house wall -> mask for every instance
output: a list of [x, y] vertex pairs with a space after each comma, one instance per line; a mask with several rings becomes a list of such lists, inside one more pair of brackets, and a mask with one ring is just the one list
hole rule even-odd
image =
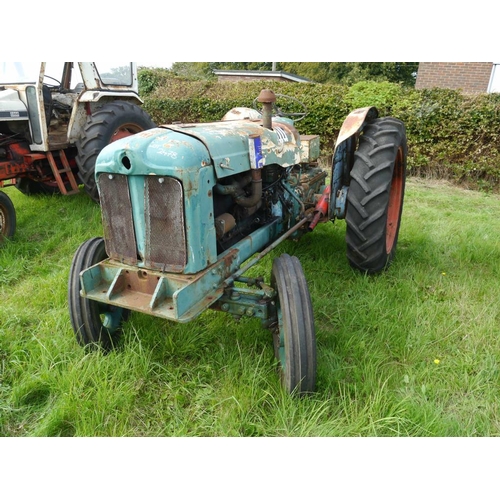
[[493, 63], [487, 62], [420, 62], [419, 64], [415, 88], [420, 89], [437, 87], [442, 88], [458, 89], [468, 94], [487, 93], [490, 79], [492, 73]]

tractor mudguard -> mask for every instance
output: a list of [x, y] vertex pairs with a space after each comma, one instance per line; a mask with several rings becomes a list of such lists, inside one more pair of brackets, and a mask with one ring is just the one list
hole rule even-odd
[[378, 117], [378, 110], [374, 107], [367, 107], [354, 110], [345, 119], [339, 132], [336, 143], [332, 161], [332, 171], [330, 193], [330, 199], [328, 215], [331, 220], [338, 218], [344, 218], [345, 214], [345, 203], [350, 170], [351, 170], [358, 137], [366, 122], [370, 121]]

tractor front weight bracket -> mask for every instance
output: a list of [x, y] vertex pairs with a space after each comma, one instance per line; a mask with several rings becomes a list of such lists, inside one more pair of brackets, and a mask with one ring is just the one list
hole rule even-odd
[[255, 289], [231, 286], [226, 288], [223, 295], [210, 307], [213, 309], [229, 313], [237, 320], [243, 317], [251, 317], [260, 319], [263, 327], [268, 328], [270, 324], [275, 323], [273, 303], [277, 293], [270, 286], [263, 284], [261, 280], [254, 283], [251, 283], [256, 280], [241, 278], [237, 280], [251, 285], [254, 284], [262, 289]]

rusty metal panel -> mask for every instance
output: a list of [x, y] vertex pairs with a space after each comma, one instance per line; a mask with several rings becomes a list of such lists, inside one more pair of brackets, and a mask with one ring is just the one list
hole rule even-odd
[[105, 244], [107, 253], [110, 258], [129, 264], [134, 265], [138, 261], [130, 195], [127, 176], [114, 174], [101, 174], [98, 178]]
[[307, 163], [308, 162], [312, 162], [318, 159], [320, 155], [320, 139], [319, 135], [300, 135], [301, 143], [301, 162]]
[[170, 177], [148, 176], [145, 183], [145, 214], [146, 230], [145, 265], [152, 269], [159, 269], [164, 271], [181, 272], [187, 264], [187, 253], [184, 214], [184, 201], [182, 184], [176, 179]]
[[360, 108], [353, 111], [346, 117], [340, 130], [336, 142], [336, 147], [348, 138], [359, 132], [364, 124], [365, 120], [371, 120], [378, 117], [378, 110], [374, 107], [366, 107], [364, 108]]

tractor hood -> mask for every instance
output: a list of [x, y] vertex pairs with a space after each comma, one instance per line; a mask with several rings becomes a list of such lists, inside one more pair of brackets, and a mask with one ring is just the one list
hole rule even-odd
[[96, 175], [100, 172], [112, 172], [130, 175], [162, 175], [166, 173], [165, 168], [172, 169], [196, 168], [213, 164], [215, 168], [217, 178], [222, 178], [251, 170], [251, 142], [256, 138], [260, 139], [262, 158], [261, 166], [276, 164], [287, 167], [301, 162], [300, 135], [287, 119], [273, 121], [273, 130], [265, 129], [260, 121], [239, 120], [201, 124], [164, 125], [158, 128], [142, 132], [115, 142], [103, 149], [96, 162]]
[[23, 120], [28, 120], [28, 112], [26, 107], [20, 99], [17, 91], [12, 89], [6, 88], [0, 85], [0, 120], [4, 121]]
[[263, 166], [277, 163], [286, 168], [292, 165], [300, 163], [300, 138], [295, 128], [285, 120], [273, 122], [273, 130], [265, 129], [261, 121], [235, 120], [236, 121], [219, 122], [191, 125], [163, 125], [162, 127], [200, 140], [206, 147], [209, 152], [219, 178], [246, 171], [251, 168], [250, 153], [250, 141], [256, 137], [260, 137]]

